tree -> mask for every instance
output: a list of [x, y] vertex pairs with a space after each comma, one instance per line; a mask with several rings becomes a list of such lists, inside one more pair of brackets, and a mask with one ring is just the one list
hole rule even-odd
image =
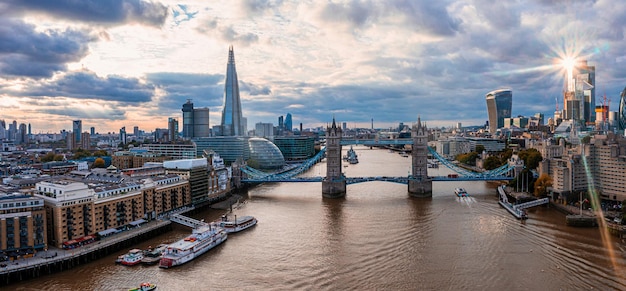
[[74, 151], [73, 159], [78, 160], [82, 159], [86, 157], [90, 157], [91, 156], [91, 152], [89, 150], [85, 150], [85, 149], [80, 148]]
[[518, 155], [524, 162], [527, 168], [533, 170], [537, 168], [539, 164], [543, 159], [540, 152], [533, 148], [530, 149], [522, 150]]
[[552, 179], [549, 175], [544, 173], [535, 181], [534, 186], [534, 194], [535, 196], [540, 197], [547, 196], [548, 193], [546, 189], [552, 186]]
[[57, 161], [62, 161], [64, 160], [64, 156], [59, 154], [55, 155], [54, 154], [54, 159], [52, 160]]
[[476, 159], [478, 156], [479, 155], [475, 152], [468, 152], [470, 153], [456, 155], [458, 156], [455, 158], [460, 162], [469, 165], [474, 166], [475, 164]]
[[100, 157], [105, 156], [109, 156], [108, 152], [105, 150], [98, 150], [93, 153], [93, 156]]
[[48, 152], [47, 154], [41, 157], [41, 162], [45, 163], [46, 162], [50, 162], [54, 160], [55, 156], [56, 155], [52, 152]]
[[475, 148], [475, 152], [479, 154], [479, 155], [482, 154], [485, 149], [486, 148], [482, 145], [476, 145]]
[[103, 168], [105, 167], [105, 163], [104, 159], [100, 158], [96, 158], [92, 166], [92, 168]]
[[498, 157], [494, 156], [490, 156], [486, 158], [483, 164], [483, 168], [486, 170], [490, 170], [498, 168], [501, 164], [500, 160]]

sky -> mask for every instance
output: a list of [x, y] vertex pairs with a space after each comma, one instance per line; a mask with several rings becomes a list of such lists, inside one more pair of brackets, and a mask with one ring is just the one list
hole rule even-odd
[[234, 48], [243, 112], [251, 130], [257, 122], [278, 124], [278, 116], [292, 113], [294, 128], [302, 123], [304, 128], [326, 126], [333, 118], [352, 127], [368, 127], [382, 128], [415, 122], [419, 116], [428, 126], [483, 125], [487, 119], [485, 94], [495, 89], [510, 88], [513, 93], [512, 114], [528, 116], [543, 112], [546, 118], [553, 116], [557, 102], [561, 109], [564, 78], [563, 58], [569, 57], [587, 61], [596, 67], [596, 101], [607, 95], [612, 111], [617, 111], [620, 95], [626, 84], [626, 42], [624, 36], [626, 25], [626, 1], [598, 0], [530, 0], [508, 1], [474, 0], [301, 1], [223, 0], [174, 1], [112, 0], [1, 0], [0, 9], [0, 120], [31, 124], [33, 134], [72, 129], [72, 120], [82, 120], [83, 131], [95, 126], [96, 132], [117, 132], [123, 125], [129, 130], [136, 126], [147, 132], [166, 127], [168, 117], [178, 118], [182, 129], [182, 105], [190, 98], [196, 107], [209, 107], [211, 126], [219, 124], [223, 102], [224, 82], [230, 44]]

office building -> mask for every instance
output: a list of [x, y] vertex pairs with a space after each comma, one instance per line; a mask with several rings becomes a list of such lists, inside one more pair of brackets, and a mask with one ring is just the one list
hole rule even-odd
[[278, 147], [283, 155], [285, 160], [304, 160], [313, 157], [315, 154], [315, 141], [313, 137], [299, 136], [275, 136], [272, 141]]
[[144, 149], [157, 155], [167, 156], [174, 160], [181, 159], [192, 159], [202, 155], [197, 155], [197, 149], [195, 143], [164, 143], [162, 144], [147, 144], [143, 145]]
[[127, 135], [125, 127], [122, 127], [119, 131], [119, 139], [121, 144], [126, 145], [127, 143]]
[[[626, 86], [620, 95], [618, 118], [619, 130], [626, 130]], [[620, 133], [623, 135], [624, 133], [625, 132]]]
[[72, 142], [76, 145], [79, 145], [81, 140], [82, 126], [82, 120], [74, 120], [73, 123], [73, 128], [72, 132], [74, 133], [74, 137], [73, 138], [74, 142]]
[[171, 117], [169, 118], [168, 119], [168, 129], [169, 141], [176, 141], [178, 138], [179, 124], [177, 119]]
[[194, 108], [193, 104], [189, 98], [182, 108], [183, 116], [183, 138], [189, 139], [199, 137], [208, 137], [211, 135], [210, 126], [210, 113], [209, 108]]
[[260, 137], [266, 138], [270, 138], [274, 136], [274, 127], [272, 123], [264, 123], [260, 122], [255, 125], [255, 136]]
[[566, 120], [576, 120], [580, 125], [593, 124], [595, 120], [595, 66], [589, 66], [586, 60], [582, 60], [575, 65], [572, 75], [566, 77], [566, 90], [564, 93], [564, 105], [562, 118]]
[[245, 130], [243, 122], [242, 110], [236, 69], [235, 64], [234, 51], [231, 45], [229, 49], [226, 77], [224, 93], [224, 105], [221, 118], [221, 134], [224, 136], [245, 136]]
[[487, 110], [489, 119], [489, 132], [494, 135], [498, 129], [504, 127], [504, 118], [510, 118], [512, 109], [512, 91], [509, 89], [498, 89], [500, 90], [495, 90], [488, 93], [486, 95]]
[[287, 113], [285, 120], [285, 130], [289, 132], [291, 132], [293, 130], [293, 126], [292, 115], [289, 113]]

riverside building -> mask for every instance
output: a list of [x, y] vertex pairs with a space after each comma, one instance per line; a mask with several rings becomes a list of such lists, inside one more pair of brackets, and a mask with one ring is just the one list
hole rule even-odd
[[18, 254], [47, 248], [46, 225], [46, 219], [44, 209], [44, 203], [43, 199], [29, 195], [0, 193], [0, 249], [10, 256], [15, 256]]
[[162, 213], [191, 204], [190, 183], [176, 175], [165, 175], [148, 178], [135, 179], [121, 174], [101, 172], [83, 172], [75, 171], [70, 175], [59, 177], [52, 177], [48, 180], [37, 183], [35, 197], [43, 199], [46, 216], [46, 225], [48, 242], [52, 245], [62, 248], [64, 242], [114, 229], [123, 228], [132, 223], [146, 219], [155, 218]]

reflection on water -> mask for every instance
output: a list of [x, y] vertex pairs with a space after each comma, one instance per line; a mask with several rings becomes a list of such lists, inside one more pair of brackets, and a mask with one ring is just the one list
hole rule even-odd
[[[498, 205], [493, 182], [435, 182], [433, 197], [425, 199], [409, 198], [406, 185], [379, 182], [350, 185], [345, 199], [322, 199], [320, 183], [281, 183], [260, 185], [247, 191], [247, 204], [234, 212], [239, 216], [252, 215], [259, 219], [258, 225], [244, 232], [230, 235], [225, 243], [187, 264], [167, 270], [152, 266], [127, 267], [113, 264], [116, 254], [68, 271], [12, 285], [11, 289], [76, 290], [126, 290], [144, 281], [156, 282], [161, 290], [181, 290], [185, 289], [250, 290], [350, 289], [365, 290], [535, 290], [626, 289], [625, 276], [620, 272], [626, 268], [622, 252], [613, 254], [618, 257], [617, 266], [613, 266], [597, 229], [565, 227], [564, 215], [553, 209], [542, 207], [528, 210], [529, 218], [526, 222], [519, 222]], [[386, 151], [355, 147], [360, 163], [344, 168], [348, 176], [407, 176], [410, 160]], [[188, 227], [176, 226], [174, 230], [133, 247], [145, 248], [164, 242], [172, 242], [190, 233]], [[208, 210], [193, 216], [208, 221], [219, 219], [223, 211]], [[464, 187], [471, 196], [460, 200], [453, 192], [454, 187]], [[325, 172], [323, 163], [311, 169], [306, 175], [315, 176]], [[447, 175], [450, 171], [442, 167], [429, 170], [430, 175]], [[619, 241], [612, 236], [611, 243], [619, 250]]]

